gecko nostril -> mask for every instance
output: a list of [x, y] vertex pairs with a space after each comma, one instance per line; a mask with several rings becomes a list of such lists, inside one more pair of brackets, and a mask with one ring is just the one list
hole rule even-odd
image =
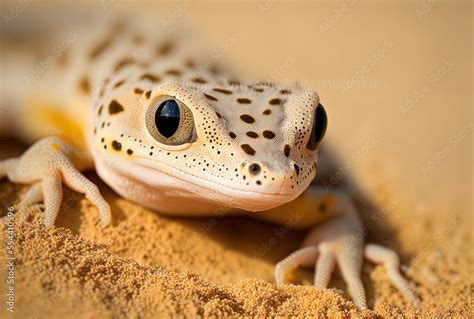
[[296, 164], [294, 164], [294, 168], [296, 172], [296, 175], [299, 176], [300, 171], [300, 167]]
[[260, 165], [259, 165], [255, 163], [254, 163], [250, 165], [249, 166], [249, 173], [252, 175], [258, 175], [260, 173], [261, 169]]

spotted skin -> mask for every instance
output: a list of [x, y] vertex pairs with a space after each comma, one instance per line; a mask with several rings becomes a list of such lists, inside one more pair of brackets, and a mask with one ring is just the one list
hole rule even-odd
[[[41, 201], [45, 206], [45, 225], [53, 225], [62, 201], [62, 183], [85, 195], [97, 207], [105, 225], [109, 224], [113, 214], [96, 186], [79, 172], [94, 167], [101, 178], [122, 196], [164, 214], [195, 216], [212, 216], [217, 210], [235, 214], [242, 214], [295, 227], [313, 227], [302, 248], [277, 264], [275, 272], [276, 284], [283, 285], [287, 273], [297, 266], [316, 264], [315, 286], [326, 289], [334, 265], [338, 263], [353, 299], [360, 308], [366, 308], [364, 288], [359, 278], [363, 257], [385, 265], [392, 282], [415, 304], [418, 300], [398, 270], [399, 260], [391, 250], [374, 244], [364, 245], [361, 234], [362, 226], [354, 207], [347, 195], [340, 192], [330, 193], [310, 184], [317, 172], [317, 150], [307, 146], [320, 102], [317, 93], [294, 85], [243, 81], [206, 58], [210, 55], [191, 40], [170, 32], [150, 35], [151, 27], [135, 24], [105, 22], [102, 26], [94, 28], [102, 32], [84, 32], [56, 62], [28, 91], [14, 94], [14, 103], [6, 103], [2, 96], [0, 107], [14, 106], [7, 110], [19, 136], [34, 143], [21, 157], [0, 161], [0, 178], [32, 186], [18, 206], [20, 218], [25, 219]], [[172, 144], [157, 138], [153, 130], [154, 108], [164, 99], [172, 99], [180, 103], [180, 129], [175, 133], [180, 142]], [[7, 61], [21, 65], [26, 61]]]

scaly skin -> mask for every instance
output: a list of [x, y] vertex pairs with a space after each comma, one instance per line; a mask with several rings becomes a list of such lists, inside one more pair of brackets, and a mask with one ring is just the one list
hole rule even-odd
[[[360, 308], [366, 308], [365, 294], [360, 275], [364, 255], [374, 262], [385, 264], [392, 282], [414, 303], [419, 302], [398, 270], [399, 262], [395, 252], [377, 245], [364, 245], [359, 217], [348, 196], [341, 192], [328, 193], [310, 184], [316, 174], [317, 146], [308, 148], [316, 119], [319, 97], [315, 92], [298, 87], [271, 83], [243, 82], [211, 64], [203, 51], [188, 38], [170, 33], [164, 38], [156, 28], [152, 37], [146, 26], [118, 23], [94, 28], [102, 31], [96, 36], [85, 36], [88, 32], [79, 32], [71, 46], [21, 95], [15, 88], [20, 84], [10, 83], [7, 96], [2, 97], [1, 106], [21, 137], [36, 142], [21, 157], [0, 161], [0, 178], [5, 177], [15, 183], [32, 185], [18, 207], [20, 218], [26, 219], [34, 206], [44, 201], [46, 226], [53, 225], [62, 201], [62, 183], [83, 194], [98, 207], [104, 224], [109, 224], [112, 217], [109, 207], [96, 186], [79, 172], [93, 166], [101, 178], [123, 197], [165, 214], [195, 216], [210, 216], [217, 210], [250, 215], [277, 223], [291, 223], [295, 227], [313, 226], [302, 248], [277, 264], [275, 273], [277, 285], [283, 285], [286, 274], [297, 266], [316, 264], [315, 287], [326, 288], [335, 263], [339, 265], [353, 299]], [[160, 137], [155, 118], [159, 106], [166, 100], [178, 101], [182, 120], [179, 129], [168, 139]], [[26, 60], [8, 60], [20, 67]], [[20, 77], [11, 76], [10, 82]]]

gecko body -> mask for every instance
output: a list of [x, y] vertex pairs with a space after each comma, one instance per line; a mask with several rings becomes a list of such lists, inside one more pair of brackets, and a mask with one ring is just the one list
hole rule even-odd
[[83, 194], [97, 206], [104, 224], [109, 224], [112, 216], [109, 206], [96, 186], [82, 175], [81, 171], [94, 168], [103, 181], [123, 197], [164, 214], [190, 216], [213, 216], [218, 210], [231, 214], [244, 214], [283, 224], [293, 219], [293, 227], [312, 227], [302, 248], [276, 265], [275, 275], [277, 284], [282, 286], [286, 274], [297, 266], [316, 264], [315, 287], [326, 288], [334, 265], [338, 264], [356, 305], [366, 308], [365, 292], [360, 277], [363, 257], [385, 265], [392, 282], [415, 304], [417, 299], [398, 270], [399, 260], [394, 252], [379, 245], [363, 243], [362, 226], [355, 208], [348, 196], [341, 191], [329, 192], [310, 184], [317, 172], [318, 147], [326, 131], [327, 115], [316, 93], [296, 85], [242, 81], [223, 68], [213, 64], [208, 54], [190, 38], [164, 31], [149, 32], [150, 26], [116, 22], [99, 24], [94, 32], [78, 31], [79, 35], [57, 58], [53, 64], [21, 92], [17, 89], [25, 79], [11, 64], [19, 70], [29, 62], [13, 54], [5, 59], [17, 74], [12, 76], [1, 100], [2, 120], [24, 139], [35, 143], [20, 157], [0, 161], [0, 176], [31, 187], [19, 204], [18, 216], [25, 220], [35, 204], [45, 202], [45, 225], [53, 225], [62, 201], [62, 183]]

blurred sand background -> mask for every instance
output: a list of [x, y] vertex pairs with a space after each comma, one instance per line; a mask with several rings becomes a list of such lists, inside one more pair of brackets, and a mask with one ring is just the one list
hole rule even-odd
[[[144, 10], [168, 10], [171, 21], [178, 23], [185, 20], [195, 26], [198, 34], [216, 47], [235, 69], [252, 79], [298, 82], [318, 92], [328, 112], [330, 122], [325, 143], [337, 160], [331, 181], [351, 180], [376, 208], [363, 213], [369, 240], [392, 247], [400, 253], [406, 274], [424, 303], [420, 310], [412, 309], [390, 284], [382, 268], [366, 263], [362, 272], [369, 304], [374, 311], [359, 312], [352, 303], [332, 290], [317, 291], [309, 287], [289, 287], [278, 291], [273, 284], [273, 265], [299, 246], [305, 232], [287, 231], [281, 236], [277, 226], [242, 218], [216, 218], [199, 220], [166, 218], [120, 198], [101, 182], [99, 186], [114, 209], [115, 225], [106, 229], [98, 229], [97, 211], [81, 196], [66, 190], [64, 204], [54, 229], [44, 229], [37, 222], [41, 216], [18, 227], [16, 282], [16, 317], [146, 317], [241, 316], [280, 316], [378, 317], [412, 316], [472, 317], [473, 256], [472, 145], [473, 117], [472, 48], [473, 10], [471, 1], [356, 1], [293, 2], [267, 0], [263, 2], [179, 2], [154, 5], [142, 3]], [[3, 180], [0, 184], [0, 201], [5, 215], [6, 207], [18, 200], [25, 189]], [[48, 18], [50, 5], [27, 2], [13, 23], [19, 23], [36, 9]], [[21, 153], [23, 145], [5, 140], [0, 143], [0, 158]], [[312, 270], [300, 270], [294, 273], [294, 282], [310, 285]], [[104, 1], [95, 8], [106, 13], [118, 4], [112, 1]], [[346, 288], [337, 272], [330, 287]], [[4, 2], [2, 16], [10, 14]], [[3, 278], [0, 289], [6, 290]], [[12, 1], [9, 5], [18, 6], [19, 2]], [[99, 181], [93, 172], [90, 178]]]

